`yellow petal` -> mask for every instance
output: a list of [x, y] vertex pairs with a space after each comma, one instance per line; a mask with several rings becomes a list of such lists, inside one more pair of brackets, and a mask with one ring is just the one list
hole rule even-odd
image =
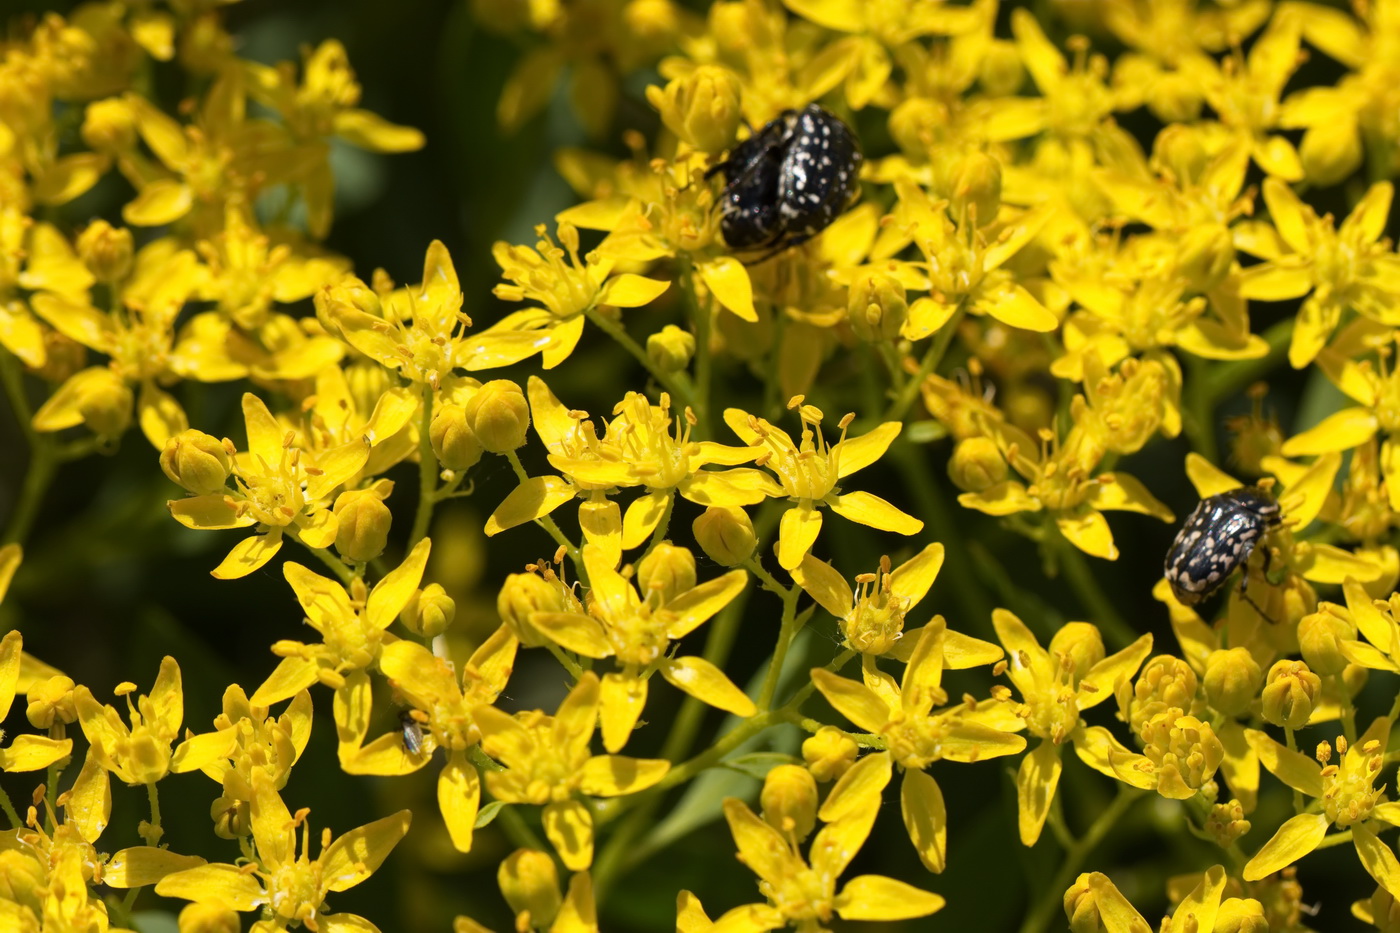
[[876, 694], [863, 684], [839, 676], [823, 669], [818, 668], [811, 671], [811, 676], [817, 688], [834, 708], [857, 726], [867, 732], [878, 733], [890, 720], [890, 709]]
[[1201, 930], [1214, 930], [1227, 877], [1223, 866], [1214, 865], [1203, 874], [1199, 883], [1174, 910], [1170, 924], [1166, 929], [1166, 933], [1196, 933]]
[[[22, 636], [19, 630], [10, 630], [0, 641], [0, 719], [7, 715], [15, 697], [19, 675], [22, 655]], [[18, 545], [7, 545], [10, 554], [18, 554]]]
[[564, 863], [572, 871], [584, 871], [591, 865], [593, 854], [593, 826], [591, 814], [583, 804], [575, 799], [548, 804], [543, 811], [543, 823], [546, 835]]
[[1039, 511], [1042, 507], [1040, 501], [1028, 495], [1024, 485], [1014, 480], [1007, 480], [979, 492], [962, 493], [958, 497], [958, 502], [965, 507], [975, 509], [994, 516], [1005, 516], [1024, 511]]
[[111, 808], [110, 780], [107, 771], [92, 754], [85, 757], [83, 767], [69, 792], [65, 808], [65, 823], [76, 828], [84, 840], [91, 844], [95, 842], [109, 823]]
[[632, 794], [652, 786], [662, 779], [670, 768], [670, 761], [654, 759], [640, 759], [616, 755], [600, 755], [587, 759], [579, 776], [579, 790], [587, 795], [606, 797]]
[[1315, 849], [1325, 836], [1330, 822], [1325, 815], [1304, 813], [1294, 817], [1282, 824], [1275, 834], [1244, 867], [1242, 877], [1247, 881], [1257, 881], [1294, 863]]
[[166, 849], [148, 846], [138, 846], [122, 849], [113, 855], [103, 870], [102, 879], [105, 885], [116, 888], [128, 889], [155, 884], [170, 874], [189, 870], [206, 864], [205, 859], [197, 856], [181, 855]]
[[899, 435], [903, 427], [903, 422], [885, 422], [868, 432], [858, 437], [848, 438], [837, 444], [832, 453], [833, 458], [836, 462], [838, 476], [844, 478], [872, 464], [885, 454], [891, 444]]
[[837, 496], [832, 494], [825, 500], [834, 512], [846, 519], [881, 530], [906, 535], [915, 535], [923, 529], [923, 522], [899, 509], [880, 497], [867, 492], [857, 491]]
[[254, 706], [268, 706], [295, 695], [318, 681], [319, 666], [316, 661], [298, 656], [290, 656], [282, 659], [272, 673], [250, 698], [250, 703]]
[[838, 619], [842, 619], [852, 610], [854, 595], [844, 577], [831, 565], [809, 554], [804, 556], [798, 567], [792, 569], [790, 573], [795, 582], [824, 609]]
[[1011, 327], [1036, 332], [1051, 332], [1059, 326], [1059, 318], [1021, 285], [1011, 285], [993, 294], [980, 297], [973, 303], [973, 308]]
[[461, 852], [471, 851], [473, 832], [479, 809], [480, 797], [480, 779], [475, 767], [466, 760], [464, 752], [457, 750], [450, 753], [437, 782], [437, 801], [454, 847]]
[[746, 322], [757, 323], [758, 317], [753, 304], [753, 289], [748, 270], [742, 263], [732, 257], [724, 256], [698, 264], [698, 268], [702, 281], [722, 306]]
[[778, 550], [778, 559], [780, 566], [787, 570], [791, 570], [799, 565], [802, 559], [810, 550], [820, 532], [823, 519], [820, 511], [805, 502], [786, 510], [783, 514], [780, 523]]
[[146, 185], [135, 199], [123, 207], [122, 217], [125, 222], [133, 226], [161, 226], [172, 223], [189, 213], [194, 203], [194, 192], [188, 185], [173, 179], [158, 179]]
[[367, 879], [379, 866], [408, 831], [412, 818], [411, 810], [403, 809], [394, 814], [356, 828], [335, 839], [319, 859], [322, 867], [322, 882], [328, 891], [343, 891]]
[[1367, 823], [1353, 824], [1353, 841], [1363, 865], [1375, 881], [1394, 897], [1400, 896], [1400, 869], [1400, 864], [1390, 846], [1378, 838]]
[[170, 766], [171, 772], [178, 773], [203, 769], [215, 761], [229, 757], [236, 745], [238, 732], [235, 725], [218, 731], [191, 736], [179, 745], [172, 756]]
[[1286, 457], [1310, 456], [1337, 451], [1344, 451], [1360, 445], [1375, 435], [1378, 427], [1376, 416], [1368, 408], [1352, 407], [1332, 414], [1314, 427], [1291, 438], [1283, 444], [1280, 453]]
[[431, 539], [425, 538], [418, 542], [400, 565], [383, 577], [370, 594], [365, 609], [366, 620], [376, 628], [383, 629], [389, 626], [413, 597], [420, 583], [431, 549]]
[[741, 690], [716, 666], [700, 657], [689, 656], [667, 659], [660, 665], [660, 672], [666, 680], [684, 692], [712, 706], [744, 718], [756, 715], [757, 709], [752, 700]]
[[667, 511], [666, 505], [671, 501], [671, 492], [663, 490], [653, 490], [639, 497], [629, 504], [622, 521], [621, 547], [625, 550], [632, 550], [645, 544]]
[[540, 476], [527, 479], [514, 489], [489, 517], [485, 526], [485, 534], [491, 536], [518, 525], [546, 516], [573, 497], [576, 492], [572, 484], [558, 476]]
[[[1077, 705], [1082, 710], [1095, 706], [1114, 695], [1120, 684], [1132, 678], [1152, 650], [1153, 636], [1149, 633], [1140, 637], [1127, 647], [1099, 661], [1085, 673], [1082, 679]], [[1096, 689], [1090, 690], [1090, 685]]]
[[901, 809], [905, 827], [922, 863], [932, 872], [941, 873], [946, 866], [947, 830], [946, 808], [941, 790], [935, 779], [924, 771], [909, 769], [905, 771], [901, 787]]
[[1242, 487], [1243, 483], [1216, 467], [1203, 457], [1193, 452], [1186, 455], [1185, 470], [1189, 479], [1202, 499]]
[[1289, 786], [1311, 797], [1321, 797], [1323, 790], [1322, 768], [1313, 758], [1283, 746], [1262, 731], [1247, 728], [1244, 734], [1251, 748], [1255, 751], [1264, 767]]
[[1107, 473], [1100, 475], [1090, 488], [1087, 501], [1094, 509], [1128, 511], [1152, 516], [1166, 522], [1174, 521], [1175, 517], [1171, 510], [1153, 496], [1136, 477], [1121, 473]]
[[252, 834], [265, 867], [274, 868], [290, 864], [292, 860], [295, 834], [291, 814], [266, 771], [259, 768], [252, 771], [253, 794], [250, 807], [251, 814]]
[[1061, 534], [1079, 549], [1092, 556], [1110, 560], [1116, 560], [1118, 551], [1112, 537], [1112, 533], [1104, 516], [1092, 507], [1082, 506], [1072, 511], [1059, 514], [1055, 520]]
[[213, 494], [168, 501], [167, 506], [173, 518], [186, 527], [197, 530], [221, 530], [252, 526], [257, 520], [250, 515], [240, 513], [236, 502], [232, 497], [220, 494]]
[[864, 755], [836, 782], [819, 811], [819, 815], [824, 822], [835, 822], [867, 809], [879, 807], [883, 790], [891, 780], [893, 763], [892, 756], [887, 751]]
[[648, 695], [647, 682], [643, 679], [616, 672], [611, 672], [604, 675], [601, 682], [599, 714], [604, 746], [609, 752], [616, 752], [625, 746], [641, 715]]
[[741, 859], [746, 866], [763, 880], [775, 885], [781, 884], [786, 877], [794, 876], [806, 867], [790, 850], [784, 838], [771, 825], [760, 819], [740, 800], [730, 797], [723, 800], [723, 810]]
[[683, 497], [703, 506], [739, 507], [757, 504], [768, 498], [777, 498], [784, 495], [782, 488], [765, 472], [748, 467], [721, 471], [697, 471], [681, 482], [677, 490]]
[[559, 645], [584, 656], [599, 659], [612, 655], [613, 648], [602, 626], [593, 617], [578, 613], [536, 612], [530, 614], [529, 622], [540, 629]]
[[424, 134], [415, 128], [394, 124], [368, 111], [357, 109], [344, 109], [334, 114], [333, 125], [335, 135], [355, 146], [372, 151], [396, 153], [414, 151], [423, 147], [426, 141]]
[[678, 639], [690, 633], [726, 606], [744, 589], [748, 582], [748, 573], [742, 569], [736, 569], [692, 588], [666, 604], [665, 611], [674, 616], [667, 624], [665, 631], [669, 638]]
[[860, 921], [897, 920], [927, 916], [941, 909], [946, 904], [942, 897], [897, 880], [879, 875], [862, 875], [851, 879], [843, 888], [835, 900], [836, 911], [842, 919]]
[[165, 897], [174, 897], [204, 903], [220, 904], [236, 911], [251, 911], [268, 901], [258, 879], [230, 864], [213, 863], [168, 874], [156, 885], [156, 893]]
[[629, 308], [644, 306], [653, 301], [669, 288], [670, 282], [647, 278], [636, 274], [626, 273], [612, 277], [606, 281], [599, 295], [598, 304]]
[[1034, 749], [1024, 756], [1017, 773], [1018, 825], [1022, 844], [1029, 847], [1035, 845], [1040, 835], [1056, 791], [1062, 768], [1059, 747], [1047, 739], [1043, 739]]
[[71, 755], [72, 749], [72, 739], [54, 739], [47, 736], [21, 734], [14, 737], [9, 746], [0, 750], [0, 771], [11, 772], [27, 772], [41, 770]]
[[138, 421], [145, 437], [158, 450], [163, 449], [167, 439], [189, 428], [187, 416], [177, 400], [171, 395], [149, 382], [143, 382], [137, 405]]
[[1300, 297], [1312, 290], [1314, 282], [1313, 271], [1309, 265], [1301, 263], [1297, 257], [1287, 257], [1277, 262], [1260, 264], [1244, 271], [1240, 276], [1239, 292], [1243, 298], [1267, 301], [1283, 301]]

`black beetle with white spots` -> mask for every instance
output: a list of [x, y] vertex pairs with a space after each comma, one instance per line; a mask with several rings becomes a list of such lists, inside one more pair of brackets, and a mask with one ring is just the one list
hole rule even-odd
[[788, 109], [734, 148], [727, 159], [711, 168], [706, 177], [723, 172], [725, 183], [721, 204], [721, 231], [728, 246], [736, 250], [764, 250], [763, 259], [817, 236], [853, 202], [862, 154], [849, 126], [814, 102], [800, 111]]
[[1280, 507], [1269, 493], [1257, 487], [1244, 487], [1209, 497], [1201, 501], [1187, 519], [1168, 552], [1165, 563], [1165, 575], [1178, 601], [1187, 606], [1195, 605], [1208, 597], [1225, 582], [1236, 569], [1246, 564], [1256, 544], [1266, 533], [1280, 523]]

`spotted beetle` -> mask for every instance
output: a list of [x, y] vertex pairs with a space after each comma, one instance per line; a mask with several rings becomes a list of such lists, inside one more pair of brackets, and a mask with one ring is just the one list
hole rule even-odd
[[736, 250], [766, 250], [763, 259], [815, 237], [849, 206], [855, 194], [857, 176], [862, 157], [854, 135], [844, 122], [814, 102], [801, 111], [787, 110], [735, 147], [728, 158], [708, 170], [706, 177], [723, 172], [725, 183], [721, 204], [720, 227], [727, 245]]
[[1243, 487], [1203, 499], [1187, 519], [1168, 552], [1165, 562], [1165, 575], [1177, 599], [1185, 605], [1192, 606], [1209, 597], [1239, 567], [1246, 564], [1258, 540], [1281, 521], [1280, 507], [1269, 493], [1258, 487]]

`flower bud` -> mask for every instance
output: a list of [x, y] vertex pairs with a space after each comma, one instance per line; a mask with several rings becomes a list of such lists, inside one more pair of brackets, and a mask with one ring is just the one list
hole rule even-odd
[[440, 584], [433, 583], [416, 592], [402, 613], [401, 617], [407, 627], [415, 633], [426, 638], [433, 638], [445, 632], [455, 617], [455, 601], [449, 596]]
[[129, 151], [135, 147], [137, 135], [135, 115], [130, 104], [120, 97], [112, 97], [87, 104], [80, 133], [87, 146], [96, 152], [114, 156]]
[[30, 366], [31, 371], [41, 379], [54, 384], [61, 384], [83, 369], [87, 364], [88, 352], [86, 347], [69, 337], [56, 330], [47, 329], [43, 336], [43, 351], [44, 361], [40, 366]]
[[681, 594], [695, 588], [697, 577], [695, 558], [688, 549], [663, 542], [655, 547], [638, 563], [637, 576], [643, 598], [647, 598], [653, 593], [659, 593], [660, 604], [667, 604]]
[[1185, 661], [1170, 655], [1160, 655], [1149, 660], [1131, 686], [1131, 694], [1126, 681], [1120, 689], [1119, 700], [1133, 729], [1138, 731], [1146, 721], [1172, 707], [1182, 711], [1190, 709], [1197, 690], [1198, 680], [1194, 672]]
[[224, 795], [215, 799], [211, 805], [210, 813], [216, 835], [225, 839], [237, 839], [251, 834], [251, 811], [249, 802]]
[[950, 207], [955, 218], [966, 218], [968, 222], [980, 227], [988, 224], [996, 218], [1001, 201], [1002, 173], [1000, 163], [995, 157], [980, 151], [972, 151], [965, 156], [956, 170], [950, 192]]
[[1375, 928], [1383, 933], [1400, 933], [1400, 902], [1383, 886], [1378, 886], [1370, 898], [1362, 903], [1369, 905], [1372, 922]]
[[974, 436], [959, 442], [955, 448], [948, 464], [949, 477], [956, 487], [967, 492], [981, 492], [1003, 481], [1007, 477], [1008, 468], [1004, 458], [995, 442], [985, 436]]
[[947, 106], [941, 102], [926, 97], [916, 96], [907, 99], [896, 106], [888, 119], [889, 131], [894, 141], [901, 151], [911, 159], [920, 162], [927, 160], [932, 147], [940, 134], [948, 125], [949, 117]]
[[229, 908], [213, 902], [199, 903], [187, 904], [181, 911], [178, 918], [178, 933], [240, 933], [242, 925], [239, 913]]
[[662, 372], [671, 373], [682, 371], [688, 366], [696, 348], [695, 336], [675, 325], [668, 325], [660, 331], [647, 337], [646, 350], [649, 358]]
[[1231, 897], [1222, 901], [1216, 915], [1216, 921], [1212, 933], [1269, 933], [1270, 925], [1262, 904], [1253, 898], [1241, 898]]
[[1362, 164], [1363, 153], [1356, 121], [1344, 114], [1337, 114], [1334, 118], [1315, 124], [1304, 134], [1299, 149], [1299, 154], [1307, 180], [1315, 186], [1330, 186], [1340, 183], [1356, 172]]
[[131, 389], [122, 378], [110, 369], [87, 369], [88, 378], [83, 378], [84, 373], [79, 373], [74, 380], [75, 401], [84, 423], [93, 433], [103, 438], [116, 438], [123, 434], [131, 422], [134, 397]]
[[983, 89], [992, 97], [1002, 97], [1014, 94], [1024, 82], [1025, 72], [1021, 54], [1014, 42], [1002, 39], [992, 41], [986, 48], [982, 56], [978, 76]]
[[1209, 161], [1210, 154], [1205, 145], [1201, 132], [1194, 128], [1181, 124], [1174, 124], [1164, 128], [1155, 138], [1151, 163], [1154, 168], [1182, 184], [1194, 182], [1201, 175]]
[[518, 849], [502, 862], [498, 870], [498, 881], [503, 897], [517, 916], [517, 929], [547, 929], [553, 921], [561, 906], [561, 897], [556, 869], [552, 858], [543, 852], [527, 849]]
[[692, 524], [693, 535], [705, 554], [724, 567], [736, 567], [752, 557], [757, 541], [752, 522], [745, 510], [737, 507], [709, 506]]
[[99, 219], [87, 226], [77, 239], [76, 245], [78, 254], [86, 266], [99, 281], [110, 283], [123, 279], [130, 271], [133, 254], [133, 236], [129, 229], [112, 227], [107, 221]]
[[738, 77], [728, 69], [713, 65], [700, 65], [688, 74], [670, 81], [663, 90], [651, 85], [646, 90], [647, 99], [659, 112], [664, 123], [675, 135], [696, 149], [706, 152], [717, 153], [732, 146], [742, 117], [740, 105], [741, 87]]
[[1365, 686], [1369, 678], [1369, 669], [1361, 665], [1353, 663], [1347, 665], [1341, 675], [1347, 698], [1354, 698]]
[[479, 461], [483, 452], [482, 446], [466, 420], [465, 411], [461, 406], [450, 403], [443, 403], [438, 405], [430, 424], [430, 440], [435, 454], [443, 467], [456, 471], [467, 470]]
[[343, 558], [357, 562], [367, 562], [379, 556], [385, 549], [393, 515], [383, 501], [392, 491], [393, 481], [378, 480], [368, 489], [352, 490], [339, 494], [332, 510], [339, 521], [335, 541], [336, 549]]
[[804, 840], [815, 826], [817, 805], [817, 786], [813, 775], [804, 767], [789, 764], [774, 767], [766, 776], [760, 797], [763, 819], [786, 837]]
[[530, 423], [529, 405], [519, 386], [508, 380], [494, 380], [484, 384], [465, 405], [465, 419], [485, 450], [495, 453], [506, 453], [526, 444], [526, 433]]
[[75, 682], [65, 675], [57, 675], [33, 684], [27, 694], [26, 716], [35, 729], [48, 730], [57, 723], [70, 724], [78, 720], [73, 694]]
[[831, 726], [823, 726], [816, 733], [805, 740], [802, 745], [802, 753], [808, 768], [816, 780], [823, 782], [835, 781], [844, 775], [854, 763], [859, 751], [857, 743], [840, 730]]
[[1207, 699], [1212, 708], [1226, 716], [1239, 716], [1247, 711], [1258, 693], [1263, 679], [1263, 671], [1248, 649], [1242, 646], [1226, 650], [1216, 650], [1207, 657], [1204, 684]]
[[1179, 267], [1193, 291], [1204, 292], [1220, 284], [1228, 276], [1235, 259], [1235, 251], [1230, 232], [1221, 224], [1203, 224], [1188, 228], [1179, 245]]
[[502, 621], [525, 647], [541, 646], [549, 643], [549, 639], [540, 632], [529, 620], [533, 612], [555, 612], [574, 611], [577, 607], [564, 598], [565, 589], [559, 581], [550, 582], [536, 573], [509, 574], [497, 595], [497, 610]]
[[223, 491], [231, 469], [231, 457], [223, 442], [201, 431], [191, 429], [180, 432], [168, 439], [159, 459], [162, 470], [176, 484], [197, 495], [209, 495]]
[[[0, 898], [13, 904], [28, 906], [37, 911], [41, 909], [50, 884], [47, 857], [42, 864], [34, 854], [35, 848], [30, 845], [21, 847], [0, 849]], [[39, 928], [32, 926], [27, 930], [34, 930]]]
[[851, 329], [860, 338], [868, 342], [894, 342], [899, 339], [900, 331], [908, 317], [908, 305], [905, 288], [895, 277], [883, 272], [859, 274], [849, 288], [847, 314]]
[[1080, 874], [1073, 885], [1066, 890], [1062, 902], [1071, 933], [1102, 933], [1106, 929], [1102, 921], [1097, 899], [1097, 888], [1104, 883], [1111, 884], [1107, 877], [1097, 872]]
[[1077, 683], [1091, 668], [1105, 658], [1105, 649], [1101, 634], [1095, 626], [1084, 622], [1071, 622], [1064, 625], [1053, 635], [1049, 644], [1049, 652], [1052, 657], [1067, 656], [1073, 660], [1073, 682]]
[[1213, 805], [1206, 819], [1205, 828], [1207, 834], [1223, 848], [1227, 848], [1251, 829], [1251, 822], [1245, 818], [1244, 808], [1237, 799], [1232, 799], [1227, 803], [1218, 803]]
[[1324, 677], [1341, 673], [1349, 663], [1341, 649], [1342, 641], [1357, 640], [1358, 632], [1341, 607], [1331, 603], [1322, 602], [1316, 612], [1307, 615], [1298, 623], [1297, 636], [1301, 655], [1313, 671]]
[[1284, 659], [1275, 663], [1268, 673], [1262, 693], [1262, 716], [1271, 724], [1297, 730], [1307, 725], [1321, 688], [1321, 679], [1302, 661]]
[[1154, 715], [1138, 728], [1144, 746], [1143, 753], [1155, 766], [1158, 793], [1169, 799], [1184, 800], [1194, 796], [1214, 775], [1224, 757], [1224, 747], [1210, 725], [1194, 717], [1182, 714], [1180, 708], [1170, 707]]

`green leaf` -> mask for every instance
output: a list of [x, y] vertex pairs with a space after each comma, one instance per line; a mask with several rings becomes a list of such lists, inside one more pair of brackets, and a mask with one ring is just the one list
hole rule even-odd
[[505, 801], [496, 800], [482, 806], [478, 812], [474, 825], [474, 829], [480, 829], [488, 825], [493, 822], [503, 808], [508, 805]]

